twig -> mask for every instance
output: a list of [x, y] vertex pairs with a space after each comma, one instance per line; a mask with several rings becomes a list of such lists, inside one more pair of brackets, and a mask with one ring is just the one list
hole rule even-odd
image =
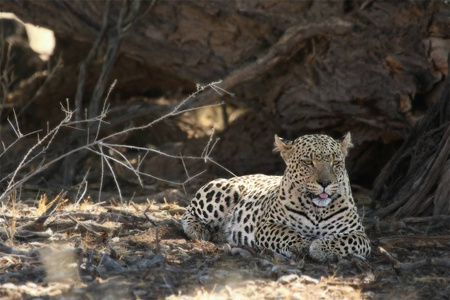
[[158, 225], [155, 229], [155, 238], [156, 248], [156, 252], [159, 253], [161, 252], [160, 246], [159, 233], [159, 229]]
[[[73, 224], [79, 225], [87, 231], [88, 231], [98, 236], [99, 236], [101, 231], [102, 232], [108, 233], [114, 230], [114, 229], [104, 226], [95, 222], [91, 220], [85, 221], [80, 221], [71, 216], [67, 217], [75, 223]], [[54, 224], [50, 224], [48, 225], [52, 225]]]
[[144, 215], [148, 221], [149, 222], [154, 226], [157, 227], [157, 225], [154, 221], [150, 219], [146, 213], [145, 211], [144, 214]]
[[126, 2], [122, 0], [122, 7], [120, 11], [115, 30], [112, 30], [108, 35], [108, 43], [106, 52], [105, 57], [105, 61], [102, 66], [102, 70], [93, 92], [92, 97], [90, 101], [89, 112], [89, 117], [91, 118], [95, 116], [99, 113], [100, 102], [103, 96], [106, 85], [107, 80], [117, 59], [119, 52], [120, 47], [123, 36], [123, 23], [125, 16], [126, 6]]
[[[132, 165], [130, 161], [127, 159], [125, 155], [124, 155], [119, 151], [115, 149], [115, 148], [105, 144], [101, 144], [104, 146], [109, 149], [115, 154], [122, 158], [126, 163], [128, 169], [134, 172], [134, 174], [137, 178], [141, 187], [144, 185], [140, 176], [138, 169], [139, 165], [135, 170]], [[115, 161], [119, 163], [119, 164], [123, 164], [123, 163], [117, 160]], [[113, 157], [115, 156], [110, 156]]]
[[[47, 239], [53, 236], [53, 231], [49, 230], [42, 232], [33, 231], [25, 230], [15, 230], [14, 234], [14, 238], [19, 239], [25, 240], [34, 239]], [[0, 236], [5, 236], [3, 237], [9, 238], [10, 235], [6, 229], [0, 228]]]
[[[103, 107], [101, 113], [100, 111], [100, 116], [101, 114], [103, 120], [104, 116], [105, 118], [108, 111], [109, 107], [108, 105], [107, 105], [109, 97], [112, 91], [117, 83], [117, 79], [115, 79], [111, 85], [109, 89], [105, 98]], [[97, 129], [96, 131], [96, 135], [94, 139], [95, 140], [97, 140], [100, 133], [101, 123], [102, 125], [102, 121], [101, 119], [98, 123]]]
[[[104, 5], [103, 10], [102, 23], [101, 28], [85, 60], [81, 63], [78, 78], [78, 82], [75, 97], [75, 121], [78, 123], [75, 123], [76, 128], [80, 130], [83, 129], [83, 124], [82, 120], [83, 112], [83, 97], [87, 68], [92, 62], [105, 35], [110, 14], [110, 0], [107, 0]], [[65, 159], [63, 163], [64, 165], [64, 184], [71, 184], [75, 173], [75, 167], [78, 162], [82, 160], [84, 156], [83, 153], [78, 153], [70, 159]], [[74, 132], [68, 137], [69, 143], [70, 144], [74, 142], [78, 145], [82, 143], [80, 137]], [[87, 127], [88, 133], [93, 124], [88, 122]], [[100, 78], [95, 87], [99, 85]], [[87, 138], [89, 139], [90, 135], [88, 134]]]
[[382, 237], [378, 239], [378, 242], [383, 245], [398, 246], [409, 249], [413, 248], [424, 247], [450, 247], [450, 235], [434, 236], [424, 236], [415, 235], [411, 236], [400, 236]]
[[[40, 139], [38, 135], [38, 142], [28, 151], [20, 162], [15, 171], [9, 176], [7, 176], [0, 180], [0, 182], [5, 180], [6, 178], [10, 179], [7, 190], [13, 183], [18, 173], [21, 169], [29, 164], [36, 159], [39, 155], [47, 150], [53, 140], [53, 139], [60, 129], [64, 124], [69, 122], [72, 117], [73, 112], [67, 111], [64, 119], [53, 129], [41, 139]], [[42, 145], [43, 149], [33, 156], [31, 156], [36, 149]], [[48, 140], [47, 145], [44, 145], [44, 142]], [[4, 198], [0, 197], [0, 200]]]
[[120, 186], [117, 180], [117, 178], [113, 169], [110, 163], [109, 164], [109, 160], [105, 158], [106, 156], [103, 152], [102, 146], [100, 144], [99, 146], [100, 154], [102, 161], [103, 159], [109, 168], [111, 172], [118, 191], [121, 204], [123, 205], [123, 200], [121, 191]]
[[37, 130], [23, 135], [19, 138], [18, 138], [14, 141], [8, 146], [6, 147], [4, 143], [2, 141], [3, 151], [1, 154], [0, 152], [0, 158], [10, 149], [17, 143], [24, 138], [37, 133], [41, 132], [41, 130]]
[[13, 111], [14, 118], [15, 124], [15, 126], [14, 126], [9, 118], [7, 120], [11, 126], [11, 127], [16, 135], [18, 136], [16, 137], [20, 139], [23, 135], [20, 131], [19, 123], [17, 117], [15, 110], [14, 108]]
[[109, 255], [105, 254], [103, 254], [101, 262], [100, 261], [99, 266], [101, 265], [105, 266], [106, 270], [109, 271], [115, 271], [121, 273], [127, 270], [128, 269], [124, 267], [111, 258]]
[[[199, 94], [212, 86], [219, 84], [222, 81], [215, 81], [203, 86], [195, 92], [191, 93], [189, 96], [179, 103], [173, 106], [169, 112], [159, 117], [151, 122], [144, 125], [125, 129], [107, 136], [98, 141], [104, 142], [115, 137], [135, 131], [139, 130], [143, 130], [151, 127], [165, 119], [175, 116], [181, 112], [181, 108], [185, 106], [198, 96]], [[198, 110], [206, 107], [210, 107], [209, 106], [198, 106], [194, 109]], [[217, 107], [222, 104], [216, 104]]]
[[[84, 197], [87, 191], [88, 186], [87, 177], [89, 173], [90, 169], [89, 167], [82, 181], [79, 185], [76, 196], [75, 197], [75, 202], [73, 208], [75, 210], [76, 210], [79, 203]], [[81, 192], [82, 187], [84, 187], [83, 191]]]
[[17, 229], [21, 230], [25, 230], [36, 229], [41, 230], [43, 229], [43, 225], [48, 218], [49, 217], [55, 212], [59, 205], [61, 201], [61, 200], [65, 198], [67, 194], [67, 191], [61, 191], [49, 204], [49, 206], [44, 213], [43, 213], [34, 221], [30, 223], [25, 224], [17, 228]]
[[435, 266], [441, 266], [446, 268], [450, 267], [450, 258], [429, 258], [420, 260], [416, 262], [410, 263], [403, 263], [394, 258], [391, 254], [382, 247], [378, 247], [379, 253], [383, 255], [388, 261], [391, 265], [397, 274], [397, 276], [411, 271], [420, 268], [432, 265]]
[[[110, 7], [110, 0], [109, 0], [104, 3], [102, 22], [101, 28], [92, 47], [87, 55], [85, 60], [81, 63], [78, 78], [78, 83], [75, 98], [75, 105], [77, 111], [75, 117], [76, 121], [81, 121], [83, 112], [82, 105], [83, 96], [86, 77], [86, 72], [87, 68], [91, 63], [94, 58], [100, 44], [104, 36], [107, 27]], [[78, 123], [76, 127], [81, 128], [81, 123]]]
[[0, 252], [2, 253], [15, 255], [28, 256], [36, 256], [38, 253], [39, 252], [34, 250], [28, 251], [19, 249], [14, 247], [8, 246], [0, 242]]
[[[165, 182], [177, 185], [182, 185], [201, 175], [205, 172], [205, 170], [198, 173], [186, 179], [185, 181], [181, 182], [177, 182], [169, 180], [159, 177], [143, 172], [139, 171], [131, 166], [118, 160], [112, 156], [107, 155], [103, 152], [96, 151], [90, 148], [88, 149], [90, 151], [97, 154], [103, 158], [108, 165], [109, 161], [110, 160], [117, 163], [139, 175], [158, 180], [158, 181]], [[196, 159], [200, 159], [202, 158], [194, 157], [184, 157], [187, 158]], [[175, 158], [179, 158], [181, 157], [175, 156], [172, 157]], [[109, 164], [110, 170], [112, 170], [113, 171], [111, 166]], [[210, 159], [207, 160], [210, 161]]]

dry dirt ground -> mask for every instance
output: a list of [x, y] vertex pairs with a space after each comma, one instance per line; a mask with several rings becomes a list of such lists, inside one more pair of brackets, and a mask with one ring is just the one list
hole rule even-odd
[[306, 257], [290, 260], [264, 253], [256, 253], [250, 249], [233, 248], [228, 245], [218, 245], [208, 242], [187, 240], [178, 221], [189, 199], [183, 193], [171, 190], [156, 197], [140, 198], [121, 204], [113, 201], [99, 204], [87, 200], [81, 203], [71, 203], [65, 199], [64, 193], [50, 200], [45, 196], [27, 201], [11, 201], [2, 205], [0, 212], [0, 299], [214, 299], [450, 299], [450, 219], [446, 217], [411, 218], [400, 220], [379, 220], [370, 217], [370, 198], [363, 196], [356, 197], [369, 235], [373, 242], [374, 253], [366, 261], [355, 257], [326, 264], [319, 264]]

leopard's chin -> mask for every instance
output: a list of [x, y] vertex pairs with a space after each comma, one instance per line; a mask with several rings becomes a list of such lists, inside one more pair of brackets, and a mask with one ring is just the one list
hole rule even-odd
[[311, 199], [314, 205], [320, 207], [325, 207], [329, 205], [332, 199], [331, 200], [331, 195], [330, 195], [326, 193], [314, 194], [310, 192], [308, 192], [308, 195]]
[[309, 193], [309, 195], [311, 198], [311, 199], [315, 206], [324, 207], [331, 203], [331, 196], [327, 193], [321, 193], [317, 194]]
[[329, 197], [323, 199], [323, 198], [318, 197], [314, 197], [312, 200], [313, 203], [317, 206], [322, 207], [326, 207], [331, 202], [331, 198]]

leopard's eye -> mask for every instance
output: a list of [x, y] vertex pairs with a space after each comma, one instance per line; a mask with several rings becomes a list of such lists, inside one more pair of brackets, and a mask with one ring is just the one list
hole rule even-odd
[[342, 164], [342, 161], [336, 161], [336, 160], [332, 162], [333, 166], [340, 165]]
[[312, 160], [309, 160], [306, 159], [302, 160], [302, 162], [303, 164], [308, 166], [312, 166], [313, 164]]

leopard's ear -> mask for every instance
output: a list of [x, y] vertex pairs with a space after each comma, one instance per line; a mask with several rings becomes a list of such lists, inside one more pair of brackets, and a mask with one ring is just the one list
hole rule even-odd
[[350, 148], [353, 146], [351, 138], [351, 135], [349, 131], [340, 141], [341, 149], [345, 157], [347, 156], [349, 148]]
[[279, 151], [284, 161], [287, 163], [287, 162], [292, 151], [293, 142], [282, 138], [278, 137], [278, 135], [275, 135], [275, 147], [274, 151]]

